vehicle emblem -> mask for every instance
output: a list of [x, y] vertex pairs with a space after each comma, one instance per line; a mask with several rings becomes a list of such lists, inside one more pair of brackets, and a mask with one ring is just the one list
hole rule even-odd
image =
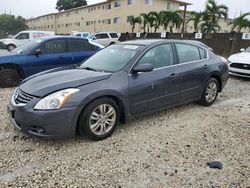
[[248, 68], [249, 65], [243, 65], [244, 68]]

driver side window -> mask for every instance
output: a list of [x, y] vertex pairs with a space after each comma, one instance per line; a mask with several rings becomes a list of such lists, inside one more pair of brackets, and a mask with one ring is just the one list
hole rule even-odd
[[152, 48], [144, 54], [142, 58], [138, 61], [138, 64], [150, 63], [153, 64], [153, 68], [155, 69], [169, 66], [174, 64], [174, 61], [173, 52], [171, 44], [163, 44]]
[[18, 37], [17, 35], [15, 39], [21, 40], [28, 39], [29, 39], [29, 33], [22, 33], [18, 35]]

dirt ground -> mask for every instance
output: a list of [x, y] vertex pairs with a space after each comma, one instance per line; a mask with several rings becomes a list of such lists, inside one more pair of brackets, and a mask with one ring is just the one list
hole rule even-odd
[[[203, 107], [196, 104], [190, 104], [136, 119], [125, 125], [120, 125], [111, 138], [100, 142], [93, 142], [83, 138], [60, 141], [42, 141], [31, 138], [13, 129], [10, 123], [6, 108], [12, 93], [14, 89], [0, 89], [0, 187], [118, 187], [126, 187], [130, 188], [137, 187], [244, 187], [250, 187], [250, 80], [231, 77], [224, 91], [219, 95], [215, 104], [210, 107]], [[223, 164], [223, 169], [210, 169], [206, 163], [214, 160], [219, 161]]]

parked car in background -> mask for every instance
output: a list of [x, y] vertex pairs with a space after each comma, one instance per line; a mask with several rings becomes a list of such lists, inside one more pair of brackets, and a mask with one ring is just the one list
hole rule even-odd
[[241, 49], [241, 53], [238, 53], [230, 56], [229, 59], [229, 74], [237, 76], [250, 78], [250, 47], [246, 48], [248, 49]]
[[114, 32], [102, 32], [94, 34], [92, 40], [93, 40], [98, 43], [104, 46], [109, 46], [113, 44], [115, 44], [119, 42], [119, 38], [118, 33]]
[[77, 32], [79, 33], [74, 33], [73, 36], [75, 36], [88, 39], [92, 39], [92, 34], [88, 32]]
[[0, 40], [0, 43], [2, 43], [8, 47], [6, 48], [10, 51], [16, 48], [33, 39], [36, 39], [44, 37], [56, 35], [55, 34], [54, 32], [46, 31], [21, 31], [23, 32], [19, 32], [18, 34], [11, 38], [3, 39]]
[[0, 54], [0, 87], [8, 87], [15, 86], [23, 79], [29, 76], [45, 70], [50, 69], [61, 66], [65, 66], [74, 64], [78, 64], [82, 61], [88, 58], [94, 54], [99, 50], [104, 47], [87, 39], [80, 38], [76, 37], [58, 36], [52, 36], [54, 37], [49, 37], [38, 39], [33, 40], [15, 49], [11, 52], [7, 52], [7, 50], [5, 54]]
[[87, 135], [90, 139], [99, 140], [109, 137], [114, 131], [119, 121], [125, 121], [138, 114], [150, 112], [180, 105], [195, 101], [199, 101], [203, 106], [209, 106], [213, 104], [217, 97], [218, 93], [222, 91], [228, 79], [228, 67], [227, 62], [222, 59], [204, 46], [192, 41], [170, 40], [141, 40], [121, 43], [110, 46], [100, 51], [86, 61], [79, 68], [58, 69], [48, 71], [24, 80], [14, 93], [9, 106], [9, 111], [13, 125], [18, 129], [27, 134], [42, 138], [61, 138], [72, 137], [77, 134], [82, 135]]

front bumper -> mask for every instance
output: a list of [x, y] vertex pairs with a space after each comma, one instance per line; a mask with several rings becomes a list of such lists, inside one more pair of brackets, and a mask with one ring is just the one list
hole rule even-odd
[[23, 106], [17, 106], [11, 102], [8, 106], [8, 112], [10, 116], [10, 120], [15, 128], [26, 134], [37, 138], [46, 139], [58, 139], [71, 138], [75, 136], [76, 130], [77, 118], [75, 115], [76, 107], [64, 108], [57, 110], [39, 111], [41, 110], [33, 110], [34, 105], [30, 104]]
[[232, 75], [241, 77], [250, 78], [250, 70], [237, 68], [229, 67], [229, 74]]

